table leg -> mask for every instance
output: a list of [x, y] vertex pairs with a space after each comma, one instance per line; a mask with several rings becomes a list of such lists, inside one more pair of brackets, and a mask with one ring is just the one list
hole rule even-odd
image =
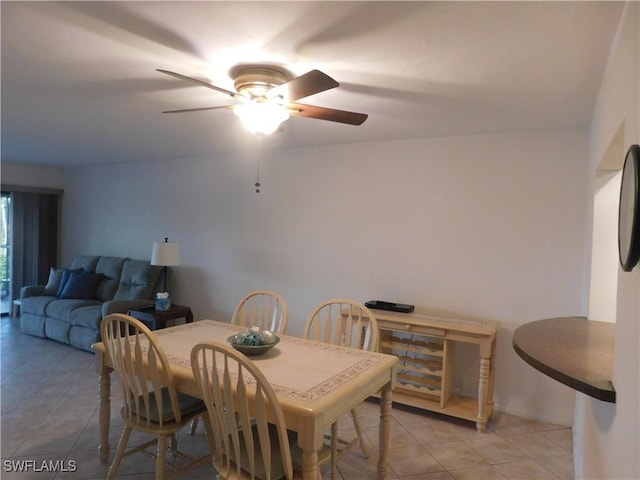
[[478, 409], [476, 427], [479, 432], [483, 432], [486, 430], [487, 416], [487, 406], [489, 390], [489, 377], [491, 362], [489, 357], [482, 356], [480, 360], [479, 389], [478, 387]]
[[109, 439], [110, 419], [110, 391], [111, 387], [110, 376], [112, 369], [106, 366], [103, 361], [103, 354], [97, 351], [96, 356], [96, 366], [99, 376], [99, 416], [100, 438], [100, 444], [98, 450], [101, 463], [106, 464], [108, 461], [110, 453]]
[[494, 339], [491, 346], [490, 366], [489, 377], [489, 383], [488, 398], [487, 400], [489, 404], [493, 406], [494, 402], [493, 397], [495, 382], [495, 375], [496, 353], [496, 340]]
[[388, 464], [387, 460], [388, 454], [388, 449], [390, 437], [392, 402], [392, 395], [391, 384], [385, 386], [381, 392], [381, 408], [379, 430], [379, 447], [378, 476], [378, 480], [383, 480], [386, 476], [388, 468]]
[[318, 455], [317, 451], [303, 451], [303, 480], [318, 480]]

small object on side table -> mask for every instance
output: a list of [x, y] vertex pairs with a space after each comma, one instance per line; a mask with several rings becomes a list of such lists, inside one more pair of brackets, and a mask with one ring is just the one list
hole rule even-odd
[[163, 311], [155, 309], [145, 309], [139, 308], [135, 309], [131, 309], [126, 313], [148, 325], [151, 330], [161, 329], [166, 327], [168, 321], [184, 318], [186, 323], [193, 323], [193, 315], [189, 306], [170, 305], [168, 309]]
[[160, 292], [156, 294], [155, 309], [159, 311], [165, 311], [169, 309], [171, 305], [169, 294], [166, 292]]

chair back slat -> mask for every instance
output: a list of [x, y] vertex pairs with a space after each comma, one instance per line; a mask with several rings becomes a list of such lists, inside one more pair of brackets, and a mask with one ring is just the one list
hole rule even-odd
[[213, 447], [213, 466], [222, 478], [263, 478], [271, 480], [276, 458], [275, 455], [281, 455], [284, 478], [291, 480], [293, 476], [293, 469], [286, 427], [282, 410], [272, 387], [254, 363], [241, 353], [224, 344], [211, 342], [203, 342], [194, 347], [191, 354], [191, 363], [194, 376], [208, 410], [214, 438]]
[[262, 330], [270, 330], [274, 333], [285, 333], [288, 321], [288, 305], [283, 296], [275, 292], [268, 290], [257, 290], [249, 293], [239, 302], [234, 312], [231, 323], [249, 328], [255, 325], [259, 326]]
[[350, 305], [343, 311], [340, 307], [338, 312], [336, 312], [338, 318], [343, 320], [342, 339], [342, 345], [353, 347], [354, 345], [359, 345], [358, 341], [361, 334], [362, 333], [357, 331], [358, 323], [354, 322], [353, 311], [353, 307]]
[[373, 313], [362, 303], [347, 299], [330, 299], [316, 306], [308, 318], [304, 332], [304, 337], [328, 343], [359, 349], [373, 351], [377, 350], [378, 332], [377, 322]]
[[266, 471], [271, 471], [272, 461], [272, 454], [270, 434], [269, 434], [266, 409], [267, 409], [267, 401], [264, 397], [262, 389], [258, 389], [256, 392], [254, 404], [255, 418], [257, 419], [256, 423], [258, 436], [259, 448], [262, 453], [262, 460]]

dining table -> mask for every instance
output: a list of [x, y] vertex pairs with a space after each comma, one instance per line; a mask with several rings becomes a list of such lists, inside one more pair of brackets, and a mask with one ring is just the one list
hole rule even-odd
[[[377, 474], [380, 480], [384, 479], [388, 469], [387, 462], [391, 420], [392, 390], [396, 383], [397, 356], [355, 349], [288, 335], [278, 334], [279, 342], [265, 354], [250, 357], [272, 385], [282, 408], [287, 428], [297, 432], [297, 442], [303, 453], [303, 480], [314, 480], [318, 478], [318, 452], [323, 447], [325, 431], [341, 416], [369, 397], [376, 396], [380, 397], [379, 451]], [[203, 398], [192, 373], [190, 358], [192, 347], [204, 341], [229, 343], [228, 339], [247, 328], [216, 320], [200, 320], [195, 322], [167, 328], [153, 332], [169, 361], [177, 390], [198, 397]], [[102, 463], [108, 463], [110, 453], [109, 436], [111, 412], [111, 373], [113, 369], [103, 343], [99, 342], [93, 345], [96, 356], [96, 367], [99, 378], [99, 411], [100, 433], [99, 457]]]

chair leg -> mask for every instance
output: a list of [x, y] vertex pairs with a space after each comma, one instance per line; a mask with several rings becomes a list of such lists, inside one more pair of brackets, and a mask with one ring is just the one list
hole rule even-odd
[[[210, 421], [207, 413], [201, 416], [203, 417], [202, 418], [207, 438], [207, 442], [208, 442], [211, 453], [213, 454], [215, 445], [214, 444], [214, 436]], [[197, 420], [198, 417], [197, 417], [193, 420]]]
[[168, 449], [170, 454], [173, 458], [173, 463], [175, 464], [178, 448], [178, 436], [174, 433], [170, 435], [169, 440], [169, 445]]
[[366, 448], [361, 427], [357, 416], [357, 412], [356, 408], [351, 409], [351, 413], [359, 444], [364, 458], [369, 458], [369, 454]]
[[190, 435], [194, 435], [195, 434], [198, 423], [198, 418], [200, 417], [194, 417], [191, 422]]
[[161, 434], [158, 438], [157, 450], [156, 465], [156, 480], [163, 480], [164, 476], [165, 461], [167, 448], [167, 437]]
[[107, 478], [109, 480], [113, 480], [115, 477], [121, 461], [122, 459], [132, 430], [130, 426], [125, 425], [121, 434], [115, 455], [112, 463], [109, 469]]

